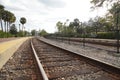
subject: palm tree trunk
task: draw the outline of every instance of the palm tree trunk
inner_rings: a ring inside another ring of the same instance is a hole
[[[6,21],[4,21],[4,25],[5,33],[6,35]],[[6,37],[6,36],[7,35],[3,36]]]
[[[4,23],[5,33],[6,31],[6,20]]]
[[[24,37],[24,25],[22,25],[22,31]]]
[[[9,27],[8,32],[10,31],[10,27],[11,23],[9,21],[9,24],[8,29]]]
[[[8,21],[7,23],[7,33],[8,31]]]
[[[20,31],[20,23],[19,25],[19,33]]]
[[[6,22],[7,24],[7,32],[6,35],[8,39],[8,28],[9,24],[8,23],[10,22]]]
[[[1,27],[2,32],[3,30],[2,19],[0,19]]]

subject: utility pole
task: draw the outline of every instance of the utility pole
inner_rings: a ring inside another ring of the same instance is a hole
[[[86,33],[85,35],[85,30],[82,22],[80,22],[81,27],[82,29],[82,33],[83,41],[83,45],[85,48],[85,37]]]
[[[117,2],[115,13],[116,22],[115,20],[116,24],[116,36],[117,42],[116,43],[117,49],[117,53],[119,53],[120,52],[119,49],[119,15],[120,11],[119,10],[119,5],[118,7],[119,4]]]

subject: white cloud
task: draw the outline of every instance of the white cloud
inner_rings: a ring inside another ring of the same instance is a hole
[[[65,6],[65,2],[61,0],[37,0],[39,1],[45,5],[49,7],[56,8],[64,7]]]
[[[95,17],[97,13],[96,11],[92,12],[90,12],[90,8],[92,5],[90,4],[90,0],[0,0],[0,3],[5,6],[6,9],[9,10],[15,14],[17,18],[16,25],[20,24],[19,23],[20,16],[21,17],[25,17],[27,19],[27,23],[25,25],[26,29],[29,30],[35,29],[39,30],[40,29],[44,29],[48,31],[46,32],[54,32],[55,30],[55,28],[56,22],[60,21],[64,22],[67,20],[65,19],[70,19],[71,22],[74,18],[77,18],[81,20],[79,21],[86,21],[91,17]],[[105,10],[101,9],[98,14],[100,15],[104,14]]]

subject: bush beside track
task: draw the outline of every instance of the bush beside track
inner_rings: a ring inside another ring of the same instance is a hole
[[[115,39],[116,37],[116,33],[114,32],[98,32],[96,38],[105,39]]]
[[[14,36],[12,34],[0,31],[0,38],[12,37]]]

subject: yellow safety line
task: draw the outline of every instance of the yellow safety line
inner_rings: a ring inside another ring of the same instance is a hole
[[[20,41],[27,39],[25,38],[21,38],[19,39],[10,41],[4,42],[0,44],[0,55],[2,53],[11,47],[16,45],[17,43],[22,42]]]

